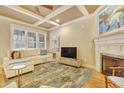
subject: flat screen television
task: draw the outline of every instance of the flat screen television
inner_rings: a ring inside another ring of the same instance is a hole
[[[61,57],[71,58],[76,59],[77,57],[77,48],[75,47],[61,47]]]

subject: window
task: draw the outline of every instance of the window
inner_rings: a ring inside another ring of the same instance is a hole
[[[32,32],[28,32],[27,34],[28,38],[28,48],[36,48],[36,33]]]
[[[13,44],[13,48],[16,49],[21,49],[25,48],[25,31],[21,30],[19,30],[15,29],[13,33],[13,38],[12,36]]]
[[[34,29],[30,29],[30,31],[28,31],[29,28],[13,24],[12,23],[11,31],[12,29],[11,34],[11,41],[12,43],[11,44],[12,50],[19,50],[34,49],[38,48],[41,49],[46,49],[46,33],[43,33],[37,30],[37,31]]]
[[[54,32],[53,30],[50,34],[50,47],[51,51],[55,52],[59,51],[60,45],[60,41],[59,30],[55,30]]]
[[[39,48],[41,49],[45,49],[46,48],[45,41],[45,34],[39,34]]]

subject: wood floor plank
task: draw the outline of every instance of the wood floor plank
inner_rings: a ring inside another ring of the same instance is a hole
[[[4,76],[3,75],[3,71],[1,67],[0,69],[0,87],[3,87],[5,84]]]

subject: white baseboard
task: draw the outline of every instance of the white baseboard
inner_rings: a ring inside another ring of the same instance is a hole
[[[91,65],[85,64],[84,63],[82,67],[87,67],[88,68],[95,69],[96,71],[96,67]]]

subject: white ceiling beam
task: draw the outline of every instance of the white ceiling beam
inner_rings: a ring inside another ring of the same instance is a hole
[[[37,26],[46,21],[48,21],[44,19],[44,17],[38,15],[27,10],[18,6],[13,5],[15,6],[9,5],[5,5],[5,7],[6,7],[13,10],[26,15],[37,19],[40,21],[35,22],[34,25]],[[55,23],[58,27],[58,24],[54,22],[51,22],[51,24],[55,25]]]
[[[56,26],[61,26],[59,24],[49,20],[47,22]]]
[[[85,16],[89,15],[89,13],[85,7],[86,6],[80,5],[78,6],[77,4],[77,8],[81,11],[81,13]]]
[[[98,15],[100,11],[106,7],[106,5],[101,5],[101,6],[97,8],[93,15],[94,16]]]
[[[73,7],[73,5],[67,5],[69,6],[64,5],[66,6],[62,6],[54,11],[48,15],[46,16],[44,20],[39,21],[40,22],[35,23],[35,25],[39,25],[43,23],[45,19],[46,21],[47,21],[52,18],[61,13]],[[56,23],[51,21],[50,23],[54,25],[58,26],[60,25]]]
[[[47,20],[41,20],[43,21],[38,21],[33,24],[36,26],[37,26],[41,24]]]
[[[63,12],[73,7],[73,5],[64,5],[66,6],[62,6],[51,13],[47,16],[46,15],[45,20],[49,20],[50,19]]]
[[[59,26],[59,24],[50,20],[41,20],[43,21],[38,21],[33,24],[36,26],[37,26],[45,22],[52,24],[56,26]]]

